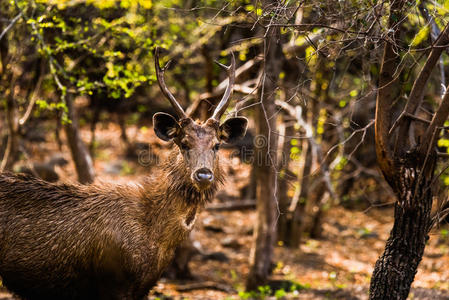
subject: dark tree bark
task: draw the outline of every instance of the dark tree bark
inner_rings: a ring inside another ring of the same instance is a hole
[[[272,259],[274,246],[276,239],[276,222],[278,209],[275,196],[276,174],[276,157],[277,139],[274,133],[276,130],[276,119],[275,92],[280,71],[279,59],[282,54],[282,50],[280,46],[277,42],[279,29],[270,29],[264,42],[264,85],[260,90],[261,103],[256,110],[256,132],[261,141],[267,141],[261,144],[256,148],[253,168],[256,175],[257,189],[256,193],[257,197],[257,222],[255,230],[255,241],[252,249],[251,258],[251,266],[246,285],[246,290],[256,290],[258,286],[265,285],[272,270]]]
[[[94,177],[95,175],[92,160],[88,151],[84,143],[81,138],[79,130],[78,121],[74,106],[72,97],[69,94],[66,98],[66,102],[68,110],[68,116],[71,122],[64,125],[64,128],[67,138],[68,145],[70,149],[72,158],[75,164],[76,169],[79,183],[90,183],[94,181]]]
[[[407,154],[407,157],[400,162],[398,166],[398,170],[397,194],[398,200],[395,204],[394,225],[386,244],[384,252],[376,263],[371,281],[370,290],[370,299],[386,300],[389,299],[407,299],[411,285],[414,279],[419,264],[422,258],[429,231],[431,226],[431,219],[430,215],[432,203],[432,191],[430,187],[433,179],[433,175],[420,174],[416,163],[420,161],[416,151],[412,154]],[[436,160],[432,159],[429,163],[430,173],[428,174],[433,174]]]

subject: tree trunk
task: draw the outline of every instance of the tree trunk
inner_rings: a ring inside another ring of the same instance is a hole
[[[283,242],[285,245],[289,245],[290,238],[289,237],[289,231],[292,218],[290,213],[289,215],[289,208],[291,200],[288,195],[289,183],[289,169],[291,145],[291,137],[294,133],[294,127],[285,125],[286,121],[284,116],[283,120],[285,129],[283,133],[280,133],[280,137],[283,136],[282,141],[282,146],[280,141],[278,147],[282,147],[281,155],[278,158],[278,168],[280,171],[278,178],[277,196],[279,205],[280,216],[278,222],[278,240]]]
[[[67,138],[68,145],[70,149],[73,161],[74,161],[78,177],[78,181],[81,183],[90,183],[94,181],[94,177],[95,175],[92,160],[88,151],[84,143],[81,138],[79,130],[78,121],[73,102],[71,95],[67,95],[66,100],[68,111],[68,115],[71,122],[64,125],[64,127]]]
[[[17,112],[13,94],[13,83],[9,90],[9,94],[6,99],[6,115],[8,132],[7,143],[5,151],[0,165],[0,172],[8,170],[12,170],[15,163],[19,157],[19,126]]]
[[[280,66],[278,62],[282,54],[282,50],[277,43],[277,37],[278,29],[273,29],[267,34],[267,38],[264,43],[265,58],[264,63],[265,76],[264,85],[260,90],[261,103],[256,110],[256,129],[257,135],[262,143],[256,148],[253,168],[255,172],[257,185],[257,222],[254,233],[255,235],[255,241],[251,253],[251,266],[246,285],[246,290],[256,290],[258,286],[265,285],[272,270],[272,259],[274,246],[276,239],[276,225],[278,208],[277,207],[275,187],[276,185],[276,157],[277,139],[275,134],[276,126],[276,120],[275,91],[280,71]]]
[[[433,179],[433,175],[428,175],[420,174],[416,166],[418,160],[415,155],[408,155],[399,167],[400,182],[397,183],[398,189],[397,194],[398,200],[395,205],[395,218],[394,225],[386,244],[385,251],[376,263],[371,281],[370,290],[370,299],[388,300],[389,299],[407,299],[408,294],[419,264],[422,258],[429,231],[431,226],[431,219],[430,215],[432,204],[432,191],[430,187]],[[435,159],[430,164],[430,172],[427,174],[432,174],[435,166]]]
[[[315,182],[315,187],[309,192],[310,196],[308,197],[305,210],[303,219],[304,219],[302,228],[301,232],[307,233],[310,238],[317,239],[321,238],[322,234],[322,223],[324,214],[327,207],[324,207],[328,204],[329,194],[324,179],[318,179],[317,176],[313,176],[314,181],[323,180],[320,182]]]
[[[309,142],[305,138],[302,142],[302,151],[301,158],[304,163],[301,170],[298,173],[298,185],[300,190],[295,196],[294,200],[296,204],[291,210],[292,216],[292,220],[290,234],[290,245],[293,249],[299,247],[303,234],[304,221],[305,209],[309,192],[309,187],[312,168],[312,161],[313,157],[311,147]]]
[[[328,101],[329,83],[332,72],[326,66],[324,57],[319,54],[315,67],[315,74],[310,84],[310,89],[314,96],[312,101],[308,105],[307,110],[304,114],[305,121],[312,130],[308,134],[309,138],[304,140],[302,148],[304,160],[304,167],[301,176],[299,200],[296,207],[294,214],[291,242],[292,247],[299,247],[303,235],[307,233],[311,236],[310,231],[315,215],[311,209],[319,205],[320,198],[311,199],[311,187],[317,184],[315,180],[321,180],[320,177],[312,175],[315,162],[322,163],[317,156],[318,154],[318,146],[316,130],[318,122],[318,117],[323,103]],[[316,225],[320,224],[318,219]],[[322,172],[324,167],[321,166]]]
[[[378,84],[375,121],[375,132],[376,152],[378,164],[385,178],[390,185],[394,184],[395,169],[393,163],[393,153],[391,148],[390,131],[392,112],[392,105],[401,94],[400,77],[396,73],[401,59],[397,43],[399,41],[401,24],[403,19],[401,11],[406,1],[402,0],[392,0],[390,5],[389,28],[393,28],[388,33],[389,37],[387,42],[385,42]]]
[[[256,180],[256,176],[254,167],[254,163],[251,167],[249,178],[249,182],[247,186],[246,186],[240,190],[240,195],[241,199],[246,200],[255,199],[256,197],[256,187],[257,185]]]
[[[204,59],[205,64],[204,68],[206,80],[206,91],[212,94],[213,90],[214,71],[214,63],[212,58],[210,54],[210,50],[208,46],[204,45],[201,49],[201,53]],[[208,102],[213,99],[210,99],[207,101],[201,101],[199,111],[199,115],[201,120],[207,120],[211,115],[212,111],[212,105],[218,104],[219,98],[218,99],[214,99],[214,103]]]
[[[370,299],[407,299],[408,294],[419,264],[422,258],[429,231],[431,227],[431,212],[433,193],[431,189],[436,161],[434,149],[436,142],[434,137],[439,135],[435,128],[441,127],[449,114],[449,98],[444,97],[425,134],[421,135],[419,139],[421,143],[415,147],[408,133],[408,121],[400,123],[394,150],[392,151],[392,140],[391,127],[392,105],[401,93],[399,78],[397,71],[401,59],[398,46],[401,24],[403,19],[405,0],[394,0],[390,4],[389,28],[395,29],[388,32],[390,37],[385,44],[380,73],[376,105],[375,131],[376,149],[378,163],[387,181],[396,193],[398,199],[395,205],[395,218],[393,228],[388,239],[384,252],[376,263],[370,285]],[[422,96],[421,90],[416,87],[427,82],[426,78],[436,61],[435,47],[430,54],[423,70],[416,79],[403,113],[412,113],[419,107]]]

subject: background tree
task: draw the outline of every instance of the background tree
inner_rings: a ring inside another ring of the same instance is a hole
[[[273,250],[276,240],[276,223],[278,212],[276,195],[277,151],[276,121],[275,98],[280,69],[278,63],[279,56],[282,55],[280,46],[277,42],[279,34],[279,30],[275,28],[266,32],[267,36],[263,45],[263,58],[262,85],[259,89],[259,96],[260,102],[256,110],[256,138],[260,138],[260,145],[256,145],[256,150],[253,164],[256,180],[257,216],[258,214],[257,224],[255,228],[255,241],[252,252],[251,259],[251,267],[246,286],[247,290],[256,290],[258,286],[266,284],[269,276],[272,270],[273,258]]]

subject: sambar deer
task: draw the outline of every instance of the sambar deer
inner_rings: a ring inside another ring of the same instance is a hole
[[[224,179],[217,152],[221,142],[231,142],[243,136],[247,126],[247,119],[243,117],[228,118],[221,126],[219,121],[228,106],[234,83],[235,59],[231,57],[231,65],[227,67],[229,82],[223,97],[217,106],[211,118],[204,122],[195,121],[188,117],[164,83],[164,71],[159,64],[159,51],[155,50],[155,63],[158,82],[163,93],[169,99],[179,119],[165,113],[156,113],[153,118],[154,131],[158,137],[165,141],[172,141],[176,145],[167,159],[159,169],[136,183],[126,185],[102,184],[83,185],[71,184],[53,184],[26,175],[0,174],[0,275],[5,286],[11,291],[24,299],[144,299],[171,259],[175,249],[191,230],[198,212],[213,196],[218,186]]]

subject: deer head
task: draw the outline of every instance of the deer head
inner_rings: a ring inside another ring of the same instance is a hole
[[[200,191],[205,190],[210,187],[216,177],[214,173],[217,169],[218,160],[217,153],[222,142],[231,143],[239,139],[245,135],[248,121],[243,117],[235,117],[229,118],[220,125],[220,119],[228,106],[233,89],[235,74],[235,59],[232,53],[231,64],[229,67],[219,64],[227,71],[229,78],[229,82],[224,94],[212,115],[208,120],[204,122],[192,120],[184,111],[181,106],[166,86],[164,79],[164,72],[166,68],[161,69],[159,62],[159,51],[156,47],[155,54],[155,65],[158,82],[162,92],[168,99],[176,112],[178,118],[166,113],[158,112],[153,117],[153,125],[156,135],[164,141],[173,141],[177,146],[181,155],[187,170],[190,174],[190,178],[194,187]]]

